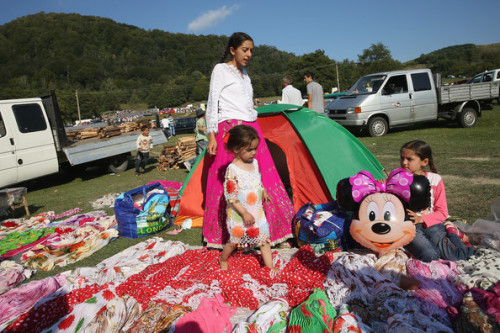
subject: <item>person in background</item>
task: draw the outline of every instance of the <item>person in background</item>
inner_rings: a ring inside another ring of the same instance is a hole
[[[176,135],[175,130],[175,121],[174,119],[170,114],[168,118],[169,124],[169,131],[170,135],[169,138]]]
[[[137,176],[144,172],[147,162],[149,158],[149,153],[153,147],[153,139],[149,134],[149,130],[148,126],[144,125],[141,128],[141,135],[139,135],[136,141],[137,152],[136,159],[135,163],[136,175]]]
[[[255,158],[258,162],[261,173],[263,185],[270,199],[269,203],[264,205],[265,214],[270,226],[270,246],[284,242],[282,246],[288,246],[286,240],[293,237],[291,229],[291,223],[294,212],[293,206],[285,190],[257,121],[257,112],[254,108],[252,84],[245,67],[251,58],[254,46],[253,40],[247,33],[237,32],[231,35],[220,63],[215,66],[212,72],[206,114],[206,119],[208,138],[209,169],[207,175],[203,224],[203,235],[208,247],[221,248],[229,241],[229,235],[225,227],[226,215],[226,202],[224,198],[224,176],[227,168],[234,158],[233,154],[224,148],[224,139],[231,128],[243,124],[255,128],[259,136],[259,144]],[[228,56],[232,57],[227,61]]]
[[[324,114],[324,109],[325,107],[323,89],[320,84],[313,80],[313,72],[307,71],[304,75],[304,80],[307,84],[308,108],[312,110],[321,114]]]
[[[452,261],[461,260],[467,260],[475,252],[475,248],[470,244],[468,239],[452,222],[445,222],[448,217],[448,211],[445,190],[443,181],[440,175],[438,175],[433,161],[431,146],[424,141],[414,140],[403,145],[400,150],[400,160],[401,168],[414,174],[426,176],[430,182],[431,190],[431,208],[422,212],[415,212],[408,210],[409,219],[414,222],[416,229],[416,234],[414,239],[405,248],[418,259],[425,262],[429,262],[433,260],[443,259]],[[432,173],[424,170],[428,165]]]
[[[282,90],[282,97],[281,104],[289,104],[301,106],[304,104],[300,90],[292,86],[293,81],[291,77],[287,75],[282,79],[282,83],[284,88]]]
[[[196,112],[197,121],[195,126],[196,142],[196,157],[188,161],[184,162],[184,164],[189,172],[192,166],[196,161],[198,157],[208,145],[208,138],[206,134],[206,129],[205,112],[199,108]]]
[[[170,136],[170,122],[167,117],[168,116],[164,116],[162,120],[161,121],[161,126],[162,126],[165,137],[169,138]]]
[[[263,187],[259,170],[259,165],[255,157],[260,140],[257,132],[253,127],[245,125],[239,125],[232,128],[228,133],[226,148],[233,154],[234,158],[225,171],[224,194],[228,211],[225,226],[230,237],[228,241],[224,246],[222,253],[219,259],[221,270],[227,270],[229,265],[228,259],[237,246],[253,248],[252,247],[259,244],[265,266],[278,273],[278,269],[274,268],[269,240],[269,225],[263,207],[263,202],[268,202],[269,198],[266,191]]]

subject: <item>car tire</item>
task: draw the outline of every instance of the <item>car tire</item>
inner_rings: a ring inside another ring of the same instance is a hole
[[[458,124],[463,128],[470,128],[474,126],[476,124],[477,120],[477,112],[472,108],[468,107],[463,109],[458,118]]]
[[[381,137],[387,134],[389,127],[387,121],[382,117],[374,117],[369,120],[367,130],[368,128],[368,134],[372,137]]]

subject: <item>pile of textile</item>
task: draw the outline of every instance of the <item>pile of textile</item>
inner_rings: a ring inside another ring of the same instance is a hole
[[[52,212],[43,213],[28,219],[13,219],[5,221],[0,225],[0,260],[13,258],[27,268],[40,269],[47,271],[52,269],[56,266],[62,267],[85,258],[89,256],[108,244],[111,240],[117,237],[116,222],[114,216],[106,216],[105,211],[95,211],[79,215],[81,209],[77,208],[57,215]],[[4,282],[0,275],[0,284]]]
[[[152,237],[125,250],[103,261],[95,267],[82,267],[53,277],[31,282],[0,295],[0,330],[7,332],[29,331],[98,332],[124,331],[131,332],[190,332],[195,327],[207,332],[269,332],[310,332],[317,331],[340,332],[399,332],[403,330],[415,332],[464,332],[478,326],[485,332],[495,331],[500,320],[500,271],[486,272],[486,267],[500,267],[500,253],[493,249],[480,249],[472,259],[466,262],[437,261],[426,263],[408,258],[402,250],[378,258],[373,254],[345,252],[328,252],[318,257],[307,244],[296,251],[289,257],[273,251],[273,264],[282,271],[277,275],[264,265],[260,255],[237,252],[230,257],[228,271],[220,270],[218,262],[220,251],[188,246],[180,242],[166,241],[158,237]],[[408,292],[398,286],[403,274],[418,280],[418,289]]]

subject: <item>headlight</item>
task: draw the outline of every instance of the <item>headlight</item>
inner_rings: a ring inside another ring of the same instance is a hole
[[[361,107],[349,107],[348,109],[347,107],[347,112],[345,113],[361,113]]]

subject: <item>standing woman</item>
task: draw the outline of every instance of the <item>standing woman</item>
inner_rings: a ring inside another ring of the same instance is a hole
[[[257,112],[253,107],[253,90],[250,78],[244,68],[252,56],[254,46],[252,38],[248,34],[241,32],[235,32],[230,37],[225,51],[220,63],[214,67],[211,77],[209,94],[206,113],[206,123],[209,142],[207,152],[211,156],[207,182],[204,217],[203,222],[203,235],[208,247],[221,248],[230,239],[225,225],[226,219],[226,204],[223,185],[226,168],[234,158],[233,154],[225,149],[225,138],[229,130],[235,126],[243,124],[248,125],[256,129],[260,138],[256,156],[262,176],[262,183],[272,201],[264,206],[265,213],[270,226],[270,237],[271,245],[278,244],[292,237],[291,228],[291,222],[294,212],[293,206],[280,179],[260,128],[257,123]],[[231,56],[230,60],[226,62],[227,56]]]

